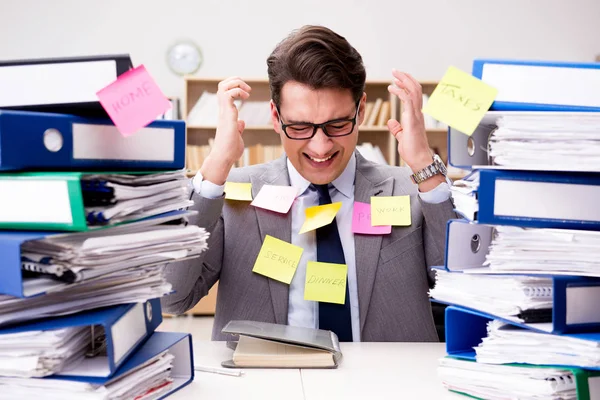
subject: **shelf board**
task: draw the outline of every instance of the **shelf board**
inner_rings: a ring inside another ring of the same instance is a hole
[[[444,133],[444,134],[448,132],[447,128],[436,128],[432,129],[426,129],[426,132],[429,133]]]
[[[273,131],[273,128],[274,129],[272,125],[264,125],[260,126],[246,126],[244,130],[247,131]],[[209,126],[191,125],[187,125],[188,130],[189,129],[198,130],[216,130],[216,126]]]

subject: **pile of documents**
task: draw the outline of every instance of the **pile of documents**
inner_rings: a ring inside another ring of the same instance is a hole
[[[586,81],[595,82],[600,78],[600,64],[579,64],[492,60],[477,60],[473,70],[482,80],[499,84],[496,100],[469,137],[452,127],[449,139],[451,165],[472,168],[471,173],[453,184],[451,194],[456,212],[464,218],[448,221],[444,265],[436,268],[436,282],[430,293],[432,300],[447,305],[445,312],[446,356],[439,361],[439,375],[445,387],[454,392],[481,399],[595,399],[600,391],[600,214],[597,200],[600,194],[600,105],[573,103],[577,99],[589,99]],[[566,76],[571,76],[572,84],[562,85],[564,98],[551,89]],[[526,103],[535,97],[539,102]]]
[[[203,228],[189,224],[192,187],[183,169],[185,154],[185,124],[181,121],[147,121],[141,106],[134,111],[125,104],[112,105],[120,112],[117,119],[95,99],[97,91],[122,98],[125,93],[140,93],[138,76],[145,85],[155,84],[142,66],[130,72],[131,60],[125,55],[64,59],[37,60],[0,63],[0,72],[23,71],[16,75],[13,88],[26,95],[36,89],[29,85],[29,66],[43,67],[46,75],[65,81],[54,84],[68,88],[57,97],[61,101],[41,105],[27,102],[11,104],[11,110],[0,110],[0,293],[0,399],[129,399],[146,400],[164,398],[193,380],[192,340],[189,334],[154,332],[162,322],[161,297],[173,291],[165,276],[165,265],[196,257],[207,249],[208,234]],[[67,89],[76,86],[85,87],[88,93],[72,93]],[[159,90],[152,89],[152,95],[162,96],[154,104],[167,102]],[[93,85],[70,81],[86,77]],[[50,89],[43,98],[51,99],[55,93]],[[132,101],[141,102],[147,99],[138,96]],[[62,114],[47,113],[49,108]]]

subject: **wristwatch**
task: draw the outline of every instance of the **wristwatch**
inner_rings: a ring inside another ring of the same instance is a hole
[[[437,154],[433,154],[433,163],[411,175],[411,179],[415,184],[419,184],[432,177],[438,174],[447,175],[447,170],[445,165],[441,159]]]

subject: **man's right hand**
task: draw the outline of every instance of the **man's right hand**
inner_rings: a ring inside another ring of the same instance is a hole
[[[244,149],[244,143],[242,138],[242,134],[245,127],[244,121],[238,120],[238,111],[234,103],[235,99],[245,100],[249,98],[251,87],[238,77],[231,77],[219,82],[217,96],[219,104],[219,113],[217,126],[213,146],[209,154],[205,160],[200,170],[204,179],[218,185],[223,185],[231,169],[237,160],[243,155]]]

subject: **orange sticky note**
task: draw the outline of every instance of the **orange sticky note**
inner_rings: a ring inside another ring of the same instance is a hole
[[[224,190],[225,192],[225,199],[231,200],[246,201],[252,201],[252,195],[251,190],[252,188],[251,183],[244,183],[230,182],[226,181]]]
[[[307,264],[304,297],[305,300],[343,304],[345,303],[345,298],[347,279],[347,264],[342,264],[326,263],[309,261]]]
[[[323,205],[310,207],[305,210],[306,219],[300,230],[300,234],[310,231],[329,224],[333,221],[342,204],[341,202],[334,203]]]
[[[291,244],[268,235],[266,235],[262,246],[254,265],[253,272],[263,275],[275,280],[288,284],[290,284],[299,263],[303,250],[302,248]]]
[[[286,214],[292,205],[297,195],[297,189],[293,187],[289,186],[263,185],[256,197],[252,202],[251,205],[280,213]]]
[[[411,226],[411,219],[410,196],[405,195],[403,196],[371,196],[371,224],[374,226],[390,225],[395,226]]]
[[[153,121],[160,115],[171,108],[171,103],[164,95],[143,65],[137,67],[122,74],[111,84],[96,93],[102,106],[106,111],[117,128],[122,135],[128,136],[133,134]]]
[[[422,111],[427,114],[465,134],[471,136],[485,114],[489,109],[497,95],[498,90],[469,74],[454,67],[450,66],[430,97]]]

